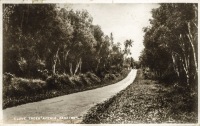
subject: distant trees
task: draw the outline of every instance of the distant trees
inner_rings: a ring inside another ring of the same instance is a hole
[[[131,40],[126,40],[124,43],[125,49],[124,50],[124,54],[128,55],[131,54],[130,49],[131,46],[132,48],[133,40],[129,39]]]
[[[173,3],[169,4],[160,4],[160,7],[152,10],[152,15],[154,19],[150,20],[151,26],[144,28],[145,35],[144,38],[144,44],[145,48],[143,52],[141,57],[140,57],[142,65],[148,67],[155,73],[156,73],[159,78],[165,78],[178,81],[182,85],[193,87],[197,82],[198,69],[197,54],[197,49],[198,43],[197,39],[198,33],[197,34],[198,28],[197,19],[198,5],[193,3],[188,3],[180,4]]]
[[[128,49],[133,42],[128,40],[125,48],[126,52],[125,54],[121,49],[119,43],[115,45],[114,41],[113,34],[109,37],[103,33],[100,26],[92,24],[92,18],[87,11],[75,11],[63,8],[59,9],[53,4],[43,5],[13,4],[3,4],[3,57],[3,68],[4,73],[9,72],[18,76],[25,77],[37,78],[45,74],[51,75],[56,74],[62,74],[64,73],[73,75],[86,72],[91,71],[100,76],[104,73],[108,72],[112,69],[121,70],[123,66],[124,55],[128,53]]]

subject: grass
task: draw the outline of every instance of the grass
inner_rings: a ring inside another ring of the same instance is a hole
[[[76,76],[61,75],[57,75],[49,77],[46,81],[44,81],[37,79],[28,79],[22,78],[12,77],[12,80],[10,77],[4,76],[3,83],[3,109],[27,103],[34,102],[42,100],[59,96],[65,95],[82,91],[89,90],[101,87],[115,83],[125,78],[130,71],[128,70],[124,70],[118,75],[121,75],[116,78],[110,79],[105,78],[103,79],[98,78],[95,74],[89,72],[85,74],[76,75]]]
[[[197,123],[198,109],[197,100],[198,102],[197,93],[193,92],[188,92],[182,88],[177,89],[172,86],[164,84],[154,80],[150,80],[144,79],[143,75],[141,70],[139,70],[135,81],[124,90],[120,92],[116,95],[103,103],[98,104],[89,110],[89,111],[83,118],[82,124],[83,123],[91,124],[104,123],[118,124],[124,123],[128,124],[137,123]]]

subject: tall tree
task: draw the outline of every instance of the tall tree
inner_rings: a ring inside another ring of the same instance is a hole
[[[49,48],[47,46],[54,42],[55,43],[58,39],[56,38],[56,34],[59,34],[58,24],[59,24],[57,19],[56,17],[57,15],[55,5],[30,5],[22,4],[24,5],[5,4],[4,7],[4,17],[3,21],[4,27],[4,52],[5,56],[14,55],[16,56],[12,58],[5,58],[6,62],[4,67],[6,72],[7,71],[12,72],[12,69],[9,70],[9,66],[14,63],[16,67],[18,66],[21,68],[15,68],[18,70],[14,72],[20,74],[25,71],[21,70],[22,64],[19,63],[23,63],[28,65],[25,66],[27,66],[26,73],[27,71],[29,76],[29,74],[36,72],[34,66],[36,65],[35,61],[37,61],[37,59],[45,60],[45,57],[46,53],[43,53],[44,49],[45,49]],[[49,42],[48,44],[44,42]],[[48,38],[45,36],[49,36]]]
[[[176,73],[178,80],[190,86],[194,84],[197,78],[197,39],[197,4],[179,4],[174,3],[170,4],[161,4],[159,8],[152,10],[153,19],[149,21],[151,22],[151,27],[144,29],[145,33],[144,42],[145,49],[143,55],[143,60],[146,60],[146,65],[156,72],[160,71],[161,73],[165,73],[171,69],[171,73]]]

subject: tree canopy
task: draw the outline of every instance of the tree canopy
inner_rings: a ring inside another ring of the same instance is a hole
[[[197,43],[198,45],[197,36],[197,32],[198,28],[197,19],[198,6],[194,3],[172,3],[168,4],[164,3],[159,5],[160,7],[152,10],[152,15],[153,19],[150,20],[151,26],[144,28],[145,35],[144,38],[144,44],[145,48],[140,58],[142,65],[148,67],[161,78],[166,78],[169,80],[178,81],[182,85],[193,86],[197,81],[198,70],[197,55]]]
[[[27,77],[32,77],[36,78],[45,72],[49,74],[64,73],[73,75],[90,71],[94,72],[99,75],[114,68],[120,69],[123,65],[124,57],[124,52],[120,50],[119,44],[115,44],[113,34],[109,37],[102,31],[100,26],[96,25],[93,25],[93,19],[89,13],[85,10],[81,11],[77,11],[67,8],[59,8],[54,4],[43,4],[39,5],[33,4],[3,4],[3,47],[4,45],[3,54],[4,58],[3,59],[4,73],[9,72],[18,76]],[[127,50],[132,43],[132,41],[125,45]]]

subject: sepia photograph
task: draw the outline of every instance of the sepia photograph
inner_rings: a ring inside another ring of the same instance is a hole
[[[90,2],[86,3],[71,2],[61,3],[54,1],[56,3],[45,3],[41,2],[35,3],[32,1],[29,3],[19,2],[21,3],[2,2],[2,28],[1,32],[2,36],[2,108],[2,124],[115,124],[191,124],[198,125],[198,2],[189,1],[187,2],[176,2],[120,3],[113,1],[106,3],[94,3]]]

